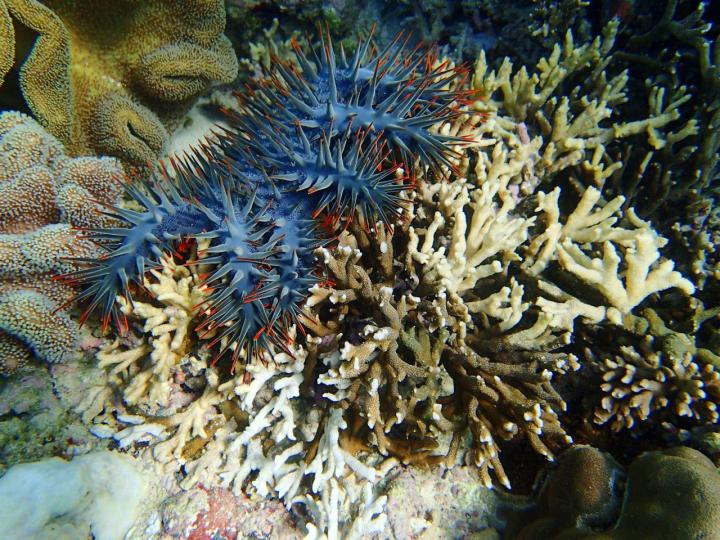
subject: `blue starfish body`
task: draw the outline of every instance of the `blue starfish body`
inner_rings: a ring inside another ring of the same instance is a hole
[[[272,344],[283,347],[289,326],[295,324],[308,289],[317,282],[313,251],[330,239],[317,220],[323,214],[334,225],[353,218],[364,224],[391,223],[400,212],[405,185],[390,161],[413,163],[417,157],[430,168],[447,163],[448,147],[461,141],[431,132],[430,126],[456,115],[456,104],[464,99],[464,93],[447,89],[463,70],[433,65],[434,57],[406,51],[397,40],[382,52],[376,52],[369,41],[360,43],[354,56],[348,60],[341,48],[339,64],[330,38],[323,37],[318,48],[311,51],[312,61],[296,46],[297,66],[274,59],[274,69],[240,96],[240,111],[228,115],[230,126],[213,141],[175,161],[171,172],[161,169],[153,181],[128,186],[128,194],[142,209],[113,208],[108,210],[123,226],[85,232],[108,250],[100,260],[77,259],[82,267],[67,278],[83,286],[78,297],[89,304],[83,318],[98,308],[106,326],[112,318],[122,329],[127,325],[115,301],[118,294],[130,299],[131,282],[141,284],[146,268],[158,265],[179,239],[210,239],[210,245],[200,261],[214,268],[205,282],[213,290],[202,310],[208,314],[197,329],[214,335],[221,352],[231,349],[234,363],[243,351],[248,358]]]

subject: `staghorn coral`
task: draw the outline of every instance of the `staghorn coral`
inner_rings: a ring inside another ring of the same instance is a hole
[[[542,482],[535,504],[528,509],[510,511],[510,523],[504,534],[505,538],[523,540],[564,538],[609,539],[623,540],[640,537],[652,539],[671,538],[718,538],[717,521],[720,516],[720,475],[711,461],[698,451],[687,447],[680,447],[660,452],[648,452],[635,459],[629,466],[626,473],[611,457],[591,447],[577,446],[563,454],[556,468],[548,473]]]
[[[466,320],[452,313],[452,307],[444,294],[424,295],[408,281],[400,281],[382,274],[370,278],[360,261],[360,250],[352,245],[353,237],[345,237],[334,253],[324,251],[322,255],[329,270],[332,289],[313,289],[307,305],[321,326],[307,323],[311,331],[323,336],[322,355],[326,367],[317,378],[324,397],[338,402],[355,421],[350,436],[365,439],[364,431],[370,431],[369,440],[384,454],[395,455],[407,462],[443,461],[450,465],[456,460],[465,432],[471,433],[471,447],[465,458],[478,467],[485,484],[491,486],[490,470],[506,487],[510,484],[498,457],[499,449],[495,438],[508,439],[525,435],[537,451],[549,457],[553,455],[543,441],[560,446],[566,442],[566,435],[558,423],[555,408],[562,409],[562,401],[549,384],[550,371],[561,368],[563,355],[545,354],[540,343],[535,351],[523,352],[519,342],[497,340],[483,347],[481,339],[466,335]],[[357,230],[358,243],[373,246],[362,251],[390,261],[390,269],[404,257],[401,246],[407,245],[404,235],[386,233],[375,242]],[[370,268],[382,268],[383,264],[371,263]],[[513,353],[524,359],[511,359]]]
[[[122,191],[122,169],[113,158],[67,158],[58,140],[42,130],[37,122],[20,113],[6,112],[0,115],[0,281],[3,290],[1,302],[3,316],[0,325],[0,348],[3,352],[1,372],[7,374],[28,362],[31,350],[39,357],[52,362],[64,361],[76,352],[78,339],[78,327],[66,313],[57,309],[72,299],[75,293],[72,288],[53,279],[54,275],[71,271],[75,268],[66,258],[95,256],[98,249],[86,240],[78,238],[72,227],[110,226],[112,222],[100,212],[101,202],[114,203]]]
[[[580,184],[602,188],[607,197],[624,196],[623,209],[634,207],[639,217],[647,219],[672,242],[669,251],[685,273],[698,275],[697,284],[704,286],[714,260],[705,247],[717,234],[717,220],[713,217],[718,170],[718,113],[720,106],[718,67],[720,43],[708,3],[695,0],[668,0],[664,2],[641,1],[620,3],[620,23],[611,22],[592,43],[579,46],[568,32],[563,44],[557,44],[552,54],[538,62],[535,68],[515,69],[508,57],[497,68],[491,56],[479,57],[474,85],[492,99],[481,106],[493,111],[499,107],[524,125],[529,137],[542,133],[544,142],[537,164],[553,173],[546,178],[563,187]],[[713,283],[701,297],[706,303],[713,300]]]
[[[629,210],[621,223],[619,214],[622,198],[600,203],[600,192],[593,188],[586,189],[566,218],[561,218],[559,188],[548,194],[540,192],[521,206],[523,191],[530,191],[552,174],[537,157],[543,141],[528,138],[523,128],[509,131],[513,124],[498,114],[482,124],[466,116],[438,128],[441,133],[468,136],[475,144],[455,164],[455,176],[448,182],[418,181],[416,204],[407,234],[404,270],[410,274],[415,305],[432,299],[443,304],[437,326],[452,329],[441,363],[454,382],[452,396],[441,399],[448,414],[464,412],[476,442],[467,457],[483,468],[485,476],[492,467],[501,483],[508,481],[497,458],[498,440],[511,439],[522,432],[537,452],[552,459],[552,453],[544,441],[559,449],[568,439],[558,417],[567,407],[549,381],[578,366],[577,359],[567,352],[577,325],[623,325],[623,318],[654,293],[673,287],[692,295],[695,287],[658,254],[667,241]],[[315,294],[325,302],[343,303],[342,288],[331,295]],[[537,201],[536,216],[528,215],[532,199]],[[371,268],[386,268],[388,263],[371,263]],[[357,312],[368,313],[367,306]],[[448,408],[454,398],[459,402]]]
[[[697,206],[689,206],[686,211],[677,216],[676,209],[685,201],[699,198],[713,200],[718,178],[718,152],[720,148],[717,126],[720,118],[720,35],[712,23],[713,13],[706,2],[687,0],[668,0],[654,5],[649,11],[651,16],[639,16],[626,28],[627,39],[623,41],[621,50],[616,53],[616,62],[629,67],[631,77],[647,80],[649,85],[666,87],[668,93],[688,91],[693,97],[683,108],[683,118],[693,125],[693,129],[681,137],[673,137],[653,155],[644,147],[627,149],[628,157],[632,156],[635,163],[651,162],[641,166],[639,173],[619,174],[613,181],[615,188],[632,197],[641,214],[671,225],[676,221],[689,222],[700,217]],[[639,15],[650,6],[640,5],[637,10]]]
[[[621,121],[618,108],[628,100],[628,75],[626,70],[611,76],[605,69],[610,61],[618,30],[618,21],[606,25],[604,32],[590,43],[577,46],[570,31],[566,35],[563,45],[557,44],[549,57],[541,59],[531,74],[524,66],[513,73],[513,63],[507,58],[497,70],[490,70],[484,53],[477,59],[473,87],[491,99],[477,106],[482,109],[502,110],[517,122],[522,122],[530,136],[540,133],[543,142],[536,165],[539,175],[549,181],[562,171],[575,169],[587,184],[600,187],[623,166],[609,147],[628,137],[643,137],[651,148],[658,149],[695,133],[695,121],[681,118],[680,107],[692,98],[683,87],[671,92],[662,87],[655,87],[648,92],[648,116],[632,121]]]
[[[0,10],[0,24],[15,25],[19,35],[3,33],[3,50],[13,51],[16,40],[19,48],[27,28],[39,36],[25,60],[22,50],[17,56],[23,64],[16,67],[25,101],[44,127],[63,142],[72,154],[92,153],[116,156],[129,165],[143,166],[157,157],[167,139],[167,130],[174,127],[195,98],[215,83],[231,83],[237,72],[237,60],[228,39],[222,34],[225,23],[224,4],[218,0],[196,0],[192,2],[82,1],[53,0],[41,3],[35,0],[3,0]]]

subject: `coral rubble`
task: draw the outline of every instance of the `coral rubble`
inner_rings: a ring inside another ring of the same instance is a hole
[[[11,53],[17,47],[19,82],[26,103],[45,128],[61,140],[72,154],[93,153],[118,157],[128,165],[141,166],[155,159],[166,142],[168,130],[175,126],[194,99],[215,83],[231,83],[237,72],[237,59],[228,39],[224,36],[225,14],[223,2],[219,0],[185,2],[69,1],[4,0],[0,5],[0,23],[11,31],[2,33],[2,49]],[[29,34],[39,35],[28,52],[21,49]],[[5,76],[10,66],[6,60],[4,66],[0,61],[0,76]]]
[[[6,374],[25,364],[33,352],[39,357],[50,362],[62,362],[76,353],[79,339],[77,325],[62,308],[75,294],[72,288],[53,279],[57,274],[71,271],[74,267],[66,258],[98,255],[97,247],[78,237],[73,228],[108,226],[112,223],[100,211],[102,204],[114,204],[122,191],[123,172],[117,161],[110,158],[67,158],[59,142],[41,128],[37,122],[20,113],[5,112],[0,117],[0,283],[3,290],[0,299],[0,372]]]

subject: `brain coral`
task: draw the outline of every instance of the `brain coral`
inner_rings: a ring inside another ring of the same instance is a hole
[[[231,82],[237,73],[237,60],[228,39],[223,34],[225,19],[224,3],[219,0],[166,1],[112,0],[49,0],[41,4],[35,0],[0,0],[0,47],[5,53],[0,58],[0,81],[12,67],[12,58],[6,52],[16,50],[15,56],[24,60],[21,66],[16,65],[21,89],[28,106],[48,131],[60,139],[73,154],[91,153],[117,156],[128,164],[142,165],[156,157],[166,140],[168,131],[190,105],[193,99],[215,82]],[[27,55],[22,43],[32,43]]]
[[[594,448],[577,446],[563,454],[556,469],[551,471],[543,483],[535,506],[514,515],[504,537],[517,540],[549,539],[628,540],[638,538],[649,539],[720,539],[717,524],[720,520],[720,474],[711,461],[701,453],[688,447],[680,447],[658,452],[648,452],[633,461],[625,474],[621,467],[607,455]]]
[[[27,362],[32,352],[50,362],[62,361],[70,357],[77,347],[77,326],[66,313],[57,310],[73,296],[71,288],[52,279],[55,274],[72,271],[73,267],[65,258],[72,256],[87,257],[97,254],[97,248],[90,242],[77,238],[71,227],[89,227],[110,226],[110,220],[100,213],[98,201],[115,202],[121,192],[123,171],[113,158],[67,158],[60,143],[44,131],[37,122],[19,112],[0,113],[0,289],[0,373],[10,373]]]

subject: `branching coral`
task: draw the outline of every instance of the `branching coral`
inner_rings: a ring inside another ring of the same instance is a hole
[[[621,324],[621,315],[626,314],[653,293],[675,287],[691,295],[695,290],[694,285],[674,269],[674,263],[669,260],[660,260],[659,248],[666,244],[667,240],[656,233],[647,223],[640,220],[631,211],[626,215],[633,228],[615,227],[617,209],[622,205],[623,199],[619,197],[597,210],[592,210],[600,197],[600,193],[592,187],[585,191],[574,212],[569,215],[566,223],[561,226],[557,219],[559,215],[558,198],[560,192],[557,188],[550,196],[540,193],[538,199],[540,203],[537,209],[544,212],[546,230],[530,243],[526,258],[523,263],[531,274],[536,275],[545,268],[551,258],[556,258],[561,268],[601,294],[607,302],[606,316],[613,322]],[[624,260],[619,256],[616,245],[622,246],[625,255]],[[595,249],[596,256],[593,252],[593,244],[598,245]],[[548,293],[552,288],[546,287]]]
[[[720,358],[710,350],[696,346],[695,336],[671,330],[654,310],[645,308],[639,316],[626,316],[624,322],[627,330],[608,343],[598,342],[586,351],[594,371],[601,377],[599,402],[596,406],[593,420],[599,424],[609,423],[613,431],[631,430],[637,435],[647,432],[649,428],[661,426],[666,429],[686,431],[695,426],[705,426],[718,423],[720,402],[720,376],[717,371]],[[644,340],[636,340],[635,335],[643,336]]]
[[[128,164],[143,166],[156,158],[166,141],[168,128],[172,128],[194,99],[214,83],[233,81],[237,71],[237,61],[229,41],[223,34],[225,15],[223,2],[216,0],[198,0],[191,2],[66,1],[4,0],[0,9],[0,24],[15,26],[21,35],[3,33],[2,49],[11,53],[28,29],[39,36],[25,60],[22,50],[16,55],[23,63],[19,66],[20,84],[26,102],[43,125],[75,154],[93,153],[116,156]]]
[[[607,81],[601,73],[615,29],[611,26],[604,40],[576,48],[571,40],[543,65],[543,76],[502,75],[510,99],[460,111],[466,94],[453,89],[458,70],[429,56],[401,55],[394,45],[376,54],[363,42],[354,58],[337,57],[327,40],[307,58],[298,46],[295,51],[301,70],[283,61],[243,99],[230,131],[179,161],[155,183],[129,188],[136,209],[117,208],[112,214],[127,226],[99,229],[93,236],[108,248],[108,256],[71,276],[89,287],[81,296],[129,332],[98,355],[108,379],[81,404],[96,433],[151,455],[171,473],[181,472],[183,487],[219,480],[234,491],[279,498],[308,515],[310,536],[364,533],[382,528],[382,500],[374,486],[394,462],[452,464],[460,458],[475,466],[484,485],[511,485],[504,449],[525,447],[550,460],[574,439],[563,388],[592,332],[620,333],[661,296],[686,301],[695,288],[661,253],[667,241],[619,198],[605,201],[599,189],[537,191],[562,172],[583,170],[599,183],[619,165],[608,158],[605,146],[618,137],[643,134],[660,145],[665,127],[676,122],[682,96],[666,103],[656,94],[654,114],[638,123],[608,125],[608,110],[623,99],[623,78]],[[692,414],[699,423],[714,421],[714,410],[698,381],[715,392],[716,376],[682,356],[658,370],[672,384],[666,409]],[[590,62],[601,91],[592,98],[554,99],[561,82]],[[622,365],[605,381],[639,396]],[[645,409],[621,405],[613,413],[621,419],[641,417]],[[234,357],[231,371],[216,362],[218,349]],[[194,242],[203,243],[183,267],[176,264]],[[481,85],[493,92],[490,75],[479,66]],[[315,256],[326,274],[324,282],[314,270]],[[508,108],[525,117],[527,124],[507,116]],[[370,125],[382,130],[375,140],[366,132]],[[522,100],[512,93],[513,86],[527,90]],[[390,158],[403,159],[403,167],[389,166]],[[449,153],[446,144],[464,143]],[[329,238],[341,230],[336,246]]]
[[[292,345],[289,352],[274,353],[272,363],[257,362],[246,365],[243,372],[221,382],[218,372],[206,363],[209,353],[189,328],[190,306],[206,295],[195,268],[176,265],[171,259],[163,259],[163,269],[145,282],[154,299],[125,306],[131,328],[153,333],[149,341],[114,341],[97,355],[107,378],[78,407],[96,435],[114,438],[123,449],[138,444],[138,451],[145,451],[170,474],[175,475],[183,464],[181,486],[187,490],[199,482],[219,484],[240,493],[279,497],[288,507],[305,508],[309,537],[356,538],[382,528],[385,518],[381,513],[385,498],[376,496],[373,487],[396,461],[387,460],[377,468],[374,460],[354,455],[343,447],[341,433],[348,427],[341,408],[326,410],[312,405],[313,400],[300,397],[307,352],[300,346]]]
[[[386,230],[375,239],[356,229],[353,237],[345,236],[334,253],[323,249],[321,255],[329,272],[330,288],[315,288],[307,302],[313,318],[307,326],[323,340],[311,354],[319,354],[324,365],[317,379],[324,397],[340,403],[352,420],[349,437],[373,442],[381,453],[395,455],[405,461],[444,461],[451,465],[459,452],[466,453],[466,459],[477,466],[486,485],[492,485],[490,470],[506,486],[510,484],[500,461],[497,439],[525,437],[540,454],[553,458],[546,443],[559,448],[569,440],[557,419],[565,404],[550,384],[552,373],[578,366],[572,356],[547,352],[565,343],[564,335],[553,336],[545,319],[540,317],[532,327],[504,336],[502,331],[513,326],[513,310],[521,316],[523,308],[510,298],[510,287],[501,291],[491,300],[464,303],[459,293],[452,302],[445,290],[433,290],[402,270],[402,259],[411,260],[412,240],[408,248],[407,232],[396,229],[394,235]],[[498,327],[481,330],[485,310],[502,320]],[[431,277],[436,275],[431,264],[409,268],[423,268]],[[462,442],[466,433],[470,433],[470,451]]]
[[[56,274],[72,271],[75,267],[66,258],[97,255],[97,248],[90,242],[78,238],[72,227],[95,227],[112,225],[100,211],[102,201],[113,204],[122,190],[122,170],[115,160],[108,158],[66,158],[59,142],[45,132],[35,121],[19,113],[7,112],[0,115],[0,259],[0,280],[3,290],[1,303],[3,314],[0,330],[4,363],[0,372],[11,372],[29,359],[28,347],[40,357],[49,361],[62,361],[73,354],[77,346],[77,325],[63,312],[55,313],[74,296],[72,288],[53,279]]]
[[[141,210],[114,209],[108,213],[123,226],[91,230],[90,237],[108,250],[105,256],[96,260],[82,259],[87,267],[67,277],[70,282],[84,285],[79,297],[89,302],[87,312],[99,308],[105,327],[112,318],[121,330],[125,323],[115,298],[119,295],[130,298],[132,283],[141,283],[146,268],[153,264],[181,238],[211,239],[202,262],[214,266],[206,281],[214,290],[207,300],[207,319],[199,326],[209,332],[219,331],[213,343],[219,343],[221,353],[232,349],[233,365],[244,355],[248,359],[271,343],[282,349],[287,329],[295,322],[307,289],[316,281],[312,251],[327,239],[323,226],[331,231],[352,218],[363,223],[388,222],[399,213],[399,193],[406,186],[384,162],[391,157],[408,160],[415,151],[426,165],[434,168],[447,161],[448,145],[461,139],[430,132],[429,126],[455,115],[456,101],[464,99],[466,93],[446,88],[462,71],[443,64],[431,67],[432,56],[407,51],[398,43],[377,54],[368,41],[361,44],[352,58],[336,57],[332,43],[324,39],[319,48],[311,53],[312,62],[297,46],[296,52],[303,74],[292,65],[278,61],[268,79],[256,82],[226,134],[174,163],[171,174],[164,170],[155,184],[129,186],[127,194],[137,202]],[[380,132],[373,138],[369,133],[372,128]]]
[[[678,108],[692,98],[682,88],[666,97],[664,88],[653,89],[648,96],[649,116],[634,121],[620,122],[616,109],[627,100],[628,72],[622,72],[608,79],[605,69],[610,60],[618,29],[618,23],[611,23],[604,30],[602,38],[598,36],[592,43],[576,45],[569,31],[563,45],[556,45],[550,57],[541,59],[531,75],[524,66],[514,73],[512,63],[507,57],[498,71],[490,71],[485,55],[481,54],[476,65],[473,87],[492,99],[478,106],[492,110],[500,108],[518,122],[522,122],[530,132],[543,135],[543,143],[536,166],[540,175],[549,180],[558,172],[577,165],[591,185],[602,186],[607,178],[620,169],[621,165],[608,150],[609,143],[637,135],[644,135],[651,147],[657,149],[695,133],[695,122],[691,120],[677,126],[681,116]]]

